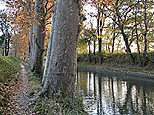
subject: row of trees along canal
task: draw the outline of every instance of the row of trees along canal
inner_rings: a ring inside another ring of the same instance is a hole
[[[92,22],[88,22],[90,26],[83,30],[83,35],[81,39],[79,41],[79,50],[81,47],[81,53],[87,49],[88,46],[89,50],[89,62],[91,63],[92,59],[91,58],[91,47],[93,50],[93,60],[95,64],[96,62],[96,57],[99,58],[99,64],[102,64],[103,60],[103,56],[102,52],[109,52],[113,53],[116,52],[115,50],[122,46],[122,50],[125,50],[129,57],[131,64],[138,64],[141,66],[146,66],[147,62],[152,59],[147,57],[147,52],[151,50],[153,50],[153,41],[154,43],[153,35],[154,31],[153,30],[153,17],[153,1],[147,0],[138,1],[134,0],[129,1],[121,0],[123,1],[115,0],[106,2],[102,1],[92,2],[93,7],[97,7],[94,9],[97,9],[97,13],[95,12],[89,13],[89,17],[96,17],[97,19],[97,28],[93,28],[93,26]],[[137,52],[137,59],[132,53],[132,51],[131,46],[135,47]],[[98,49],[99,57],[96,56],[96,47],[98,47]],[[122,45],[121,38],[122,38],[125,45]],[[98,41],[98,46],[96,46],[97,41]],[[82,45],[87,45],[87,47]],[[92,47],[93,44],[93,49]]]
[[[19,0],[13,0],[11,1],[5,1],[8,9],[0,12],[5,12],[7,19],[5,22],[1,17],[1,31],[3,31],[3,35],[1,37],[3,48],[3,50],[6,49],[6,41],[8,38],[13,41],[11,46],[17,54],[17,51],[24,52],[24,55],[29,55],[29,62],[32,73],[33,71],[38,77],[42,77],[42,81],[44,85],[42,89],[32,100],[36,99],[41,95],[47,94],[47,96],[51,97],[51,95],[56,98],[60,101],[67,96],[72,97],[74,96],[74,90],[76,69],[77,47],[77,43],[80,50],[88,43],[90,53],[90,46],[93,41],[94,45],[94,56],[97,44],[98,41],[99,57],[99,63],[101,64],[103,60],[102,49],[102,42],[112,46],[112,53],[114,52],[116,39],[122,36],[124,41],[127,53],[130,59],[132,64],[137,63],[133,56],[130,47],[133,42],[136,43],[138,51],[138,58],[141,65],[145,66],[147,50],[151,49],[150,44],[154,42],[153,35],[153,12],[150,10],[153,8],[154,2],[151,0],[132,0],[128,1],[124,0],[81,0],[35,0],[35,2],[31,0],[27,0],[23,1]],[[90,28],[86,28],[86,25],[84,25],[83,20],[85,20],[84,14],[85,10],[82,7],[88,4],[97,9],[97,14],[88,14],[97,18],[97,28],[94,28],[92,22]],[[144,46],[143,50],[144,60],[141,60],[140,56],[141,52],[141,46]],[[44,72],[43,71],[43,64],[44,54],[46,54],[46,60]],[[11,25],[11,29],[7,28],[9,27],[3,25],[7,23]],[[25,50],[20,50],[24,47],[17,47],[17,44],[24,46]],[[61,95],[56,96],[59,91],[61,91]],[[106,23],[105,21],[110,19],[111,20]],[[6,36],[8,32],[10,36]],[[7,55],[7,53],[3,53],[3,55]],[[44,48],[48,46],[47,50]],[[105,30],[105,34],[102,32]],[[77,42],[79,37],[79,43]],[[27,51],[29,48],[29,52]]]

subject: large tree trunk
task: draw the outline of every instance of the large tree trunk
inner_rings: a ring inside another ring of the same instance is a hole
[[[30,27],[29,32],[30,30],[29,35],[29,62],[28,62],[31,68],[33,64],[32,65],[33,61],[33,57],[34,49],[33,50],[34,46],[34,45],[32,41],[33,37],[32,38],[33,34],[32,36],[33,27]],[[32,24],[31,20],[30,22],[29,20],[30,24]]]
[[[52,43],[52,48],[51,52],[50,63],[47,76],[44,84],[44,88],[41,90],[47,90],[47,93],[49,97],[53,97],[58,98],[58,100],[59,102],[63,100],[66,97],[74,97],[76,72],[77,58],[77,53],[76,55],[77,48],[77,44],[79,17],[79,12],[78,3],[77,3],[73,0],[66,0],[60,1],[62,0],[57,0],[57,8],[55,18],[54,27],[54,31]],[[59,95],[56,94],[60,91],[61,91],[61,94]]]
[[[34,30],[34,37],[31,41],[33,46],[33,49],[30,50],[32,50],[31,54],[32,53],[31,67],[31,71],[35,73],[36,75],[41,76],[42,76],[43,72],[43,64],[44,50],[45,34],[45,20],[44,5],[43,0],[35,0],[35,18],[37,21],[36,20],[35,28],[33,28]]]
[[[51,56],[51,52],[52,42],[54,27],[53,29],[54,23],[55,19],[54,21],[55,17],[54,19],[55,15],[54,11],[55,13],[56,11],[56,5],[57,7],[56,2],[53,9],[52,17],[52,21],[50,31],[49,41],[48,46],[46,59],[44,71],[43,76],[42,83],[44,83],[47,76],[48,69],[49,65],[49,61]]]
[[[32,68],[33,62],[33,56],[34,50],[33,37],[33,33],[32,35],[33,29],[33,22],[31,18],[33,17],[31,17],[31,13],[32,7],[31,9],[31,4],[29,4],[28,7],[29,23],[30,27],[29,28],[29,62],[28,62],[30,66],[30,68]],[[29,0],[29,2],[30,2],[30,1]]]

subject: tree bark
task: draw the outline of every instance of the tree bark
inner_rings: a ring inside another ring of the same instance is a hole
[[[10,42],[10,37],[11,37],[9,33],[7,33],[7,37],[5,50],[5,56],[8,56],[9,54]]]
[[[147,66],[146,65],[147,58],[146,60],[147,57],[146,55],[147,53],[147,21],[146,23],[147,19],[147,15],[146,10],[147,12],[146,3],[148,1],[145,0],[144,3],[144,23],[145,27],[144,38],[144,50],[143,57],[144,59],[143,66]]]
[[[29,54],[30,52],[29,57],[29,63],[31,71],[35,70],[34,69],[34,61],[35,47],[35,40],[34,35],[35,37],[34,33],[35,34],[34,30],[35,26],[34,21],[32,18],[34,18],[34,16],[32,16],[31,12],[33,8],[30,3],[30,0],[28,0],[29,3],[28,8],[29,20],[29,24],[31,27],[29,29]]]
[[[91,63],[91,47],[90,49],[91,45],[90,40],[92,39],[88,40],[89,52],[89,63]]]
[[[33,45],[32,54],[33,52],[32,56],[32,60],[31,63],[32,61],[31,71],[33,72],[40,77],[41,75],[42,77],[43,71],[43,66],[44,50],[45,34],[45,17],[44,13],[45,15],[44,9],[43,0],[35,0],[35,10],[36,16],[35,14],[36,23],[34,29],[34,38],[32,40]]]
[[[118,25],[121,31],[121,33],[123,37],[125,44],[127,52],[127,53],[130,59],[132,64],[135,64],[135,61],[133,56],[131,52],[130,46],[129,45],[128,38],[125,32],[124,31],[124,23],[122,24],[120,20],[120,16],[118,12],[118,8],[115,8],[116,13],[118,21]],[[117,2],[116,5],[118,5]]]
[[[137,23],[137,7],[135,7],[135,24],[136,36],[137,40],[136,43],[137,41],[137,45],[138,55],[140,67],[142,65],[141,56],[139,55],[141,55],[140,51],[139,40],[138,36]]]
[[[78,32],[79,16],[79,12],[78,3],[77,3],[73,0],[57,0],[57,5],[55,18],[52,45],[51,52],[50,63],[47,76],[45,80],[44,86],[40,93],[39,94],[47,92],[47,96],[56,98],[58,102],[62,101],[67,96],[71,98],[74,97],[76,72],[77,60],[77,53],[76,55],[77,50]],[[56,94],[61,91],[60,95]]]
[[[101,15],[100,9],[100,5],[98,2],[98,10],[97,23],[97,31],[98,37],[99,51],[99,63],[101,66],[102,62],[102,38],[101,37],[102,35],[101,32],[102,34],[101,30],[103,29],[99,28],[102,26],[102,20],[100,20],[100,13]]]
[[[31,12],[30,14],[31,10],[31,4],[29,4],[28,7],[29,23],[29,24],[31,27],[29,27],[29,62],[28,62],[30,66],[30,68],[31,68],[33,64],[32,63],[33,59],[33,55],[34,49],[33,51],[34,46],[32,40],[32,38],[33,34],[32,36],[33,28],[32,24],[33,26],[33,23],[31,17]],[[27,1],[30,2],[29,0]]]
[[[114,21],[113,23],[113,31],[114,29],[113,36],[112,49],[112,53],[114,53],[114,48],[115,44],[114,46],[115,42],[115,37],[116,39],[115,31],[116,25]],[[115,14],[114,16],[114,20],[116,20]]]
[[[93,40],[94,43],[93,47],[94,45],[93,49],[94,61],[95,65],[96,63],[96,42],[94,38],[94,42]]]
[[[49,41],[48,46],[46,59],[44,71],[43,76],[42,83],[44,83],[47,76],[47,72],[49,71],[47,71],[49,66],[49,61],[51,56],[51,52],[52,42],[54,27],[53,29],[54,23],[55,19],[54,21],[55,17],[54,19],[55,15],[54,11],[55,12],[56,12],[56,8],[57,4],[55,3],[53,10],[52,16],[52,20],[50,32]]]
[[[2,56],[5,56],[5,52],[6,44],[6,32],[5,35],[3,43],[3,49]]]

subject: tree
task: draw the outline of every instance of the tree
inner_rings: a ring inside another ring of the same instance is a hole
[[[135,26],[136,40],[137,48],[139,61],[140,67],[142,65],[141,58],[140,53],[141,55],[140,51],[139,40],[138,30],[137,25],[138,27],[137,22],[137,14],[138,10],[136,5],[135,8]]]
[[[6,8],[3,10],[7,12],[8,17],[7,22],[10,23],[9,27],[11,27],[11,33],[12,31],[11,37],[11,41],[12,45],[10,46],[11,50],[11,53],[15,52],[15,57],[18,51],[19,53],[20,51],[20,55],[18,52],[18,56],[21,55],[19,56],[23,55],[26,56],[28,52],[27,51],[27,47],[28,43],[27,45],[28,32],[29,24],[27,19],[28,15],[27,17],[27,12],[25,11],[25,7],[27,4],[27,2],[26,1],[13,0],[9,1],[5,1]],[[16,33],[17,35],[17,36],[15,35]],[[18,44],[18,46],[15,45]]]
[[[49,18],[50,20],[52,8],[54,6],[54,2],[55,0],[50,1],[50,4],[48,0],[44,1],[45,0],[35,0],[34,15],[35,13],[34,20],[30,21],[32,20],[29,18],[30,22],[33,26],[30,31],[33,31],[34,36],[33,34],[32,36],[30,32],[29,34],[30,39],[30,58],[29,62],[31,66],[31,71],[35,73],[36,75],[41,76],[43,75],[43,67],[44,51],[45,51],[44,46],[46,34],[46,23]]]
[[[75,83],[76,68],[77,50],[78,33],[79,15],[79,3],[74,1],[75,0],[57,0],[57,8],[55,14],[54,31],[53,35],[52,46],[51,55],[49,63],[50,63],[44,85],[42,89],[32,100],[37,98],[41,95],[44,95],[46,92],[48,97],[53,97],[58,99],[58,102],[62,101],[65,97],[74,97]],[[60,92],[60,96],[56,94]]]
[[[49,68],[49,62],[51,55],[51,54],[52,40],[54,28],[53,29],[55,18],[54,19],[54,15],[55,17],[54,12],[56,12],[56,5],[53,9],[52,17],[52,21],[50,30],[49,41],[48,46],[46,59],[44,71],[43,76],[42,83],[44,83],[47,76],[48,66]]]
[[[33,47],[31,47],[31,53],[33,53],[33,57],[31,57],[31,63],[32,61],[31,67],[31,71],[35,73],[36,75],[41,76],[42,76],[43,72],[43,64],[44,54],[44,50],[45,34],[45,20],[46,22],[45,18],[44,3],[43,4],[44,0],[35,0],[35,10],[34,8],[35,14],[35,27],[33,28],[34,34],[33,38],[31,40],[30,44],[33,44]]]
[[[125,44],[127,53],[130,59],[132,64],[135,64],[135,61],[131,51],[129,42],[128,37],[128,36],[125,32],[124,27],[126,23],[129,19],[128,18],[128,14],[131,12],[132,8],[132,4],[133,4],[131,0],[129,4],[127,7],[127,2],[123,3],[123,5],[121,7],[123,9],[124,10],[120,12],[120,7],[119,7],[120,5],[118,4],[122,4],[119,0],[117,0],[114,7],[115,11],[115,14],[117,17],[118,22],[117,23],[118,26],[121,31],[121,33],[123,37]]]
[[[97,8],[98,7],[97,22],[97,33],[98,37],[99,51],[99,63],[101,66],[102,62],[102,27],[103,29],[101,14],[102,16],[103,12],[101,12],[101,6],[99,0],[97,4],[98,4]]]
[[[3,44],[2,48],[3,47],[2,55],[5,56],[3,55],[8,56],[9,55],[10,45],[10,40],[11,36],[10,32],[11,26],[9,20],[8,22],[8,17],[6,13],[1,11],[0,12],[0,31],[2,34],[0,37],[0,46]]]
[[[51,11],[52,7],[49,7],[49,1],[47,0],[34,0],[36,1],[30,0],[23,0],[25,1],[17,0],[13,0],[11,1],[6,1],[6,3],[12,15],[14,22],[14,26],[20,30],[24,33],[29,36],[29,54],[30,52],[29,61],[30,67],[32,72],[39,76],[42,76],[43,72],[43,66],[44,50],[44,46],[46,31],[46,20],[50,18],[50,15],[48,18],[47,15],[51,13]]]
[[[144,37],[144,46],[143,59],[143,66],[147,65],[146,64],[147,59],[146,61],[146,59],[147,55],[146,57],[147,53],[147,34],[148,30],[146,29],[148,29],[147,24],[147,5],[146,7],[147,3],[147,0],[143,0],[144,13],[142,14],[144,14],[143,18],[144,16],[143,22],[144,20],[144,25],[145,29],[144,30],[146,31],[143,32],[143,28],[141,22],[141,16],[140,19],[139,23],[140,22],[141,31]]]
[[[91,56],[91,50],[92,40],[94,42],[93,46],[94,44],[94,52],[93,53],[95,57],[95,53],[96,45],[95,47],[96,43],[95,45],[96,37],[96,29],[95,31],[92,27],[92,25],[90,29],[86,29],[84,30],[82,38],[84,39],[80,39],[80,45],[82,41],[82,45],[84,45],[85,47],[86,43],[88,43],[89,57],[89,63],[93,62],[92,61]],[[96,64],[96,60],[94,57],[94,61]]]

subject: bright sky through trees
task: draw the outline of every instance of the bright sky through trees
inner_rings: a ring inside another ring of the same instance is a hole
[[[89,4],[85,5],[83,8],[83,12],[85,15],[87,19],[87,20],[84,21],[84,23],[86,26],[86,28],[90,28],[91,24],[89,23],[92,23],[94,28],[98,27],[97,26],[97,18],[96,20],[97,14],[97,9],[94,7],[93,7]]]
[[[0,1],[0,10],[2,10],[6,7],[5,6],[3,1]]]
[[[91,28],[91,23],[94,29],[95,28],[96,30],[97,26],[97,18],[96,20],[97,16],[97,8],[93,6],[90,4],[85,4],[83,8],[83,13],[86,17],[87,18],[84,22],[85,28],[87,29]],[[132,43],[131,48],[133,52],[136,52],[137,50],[137,45],[136,47],[135,43]],[[112,23],[112,20],[108,18],[105,20],[105,27],[107,27],[107,24],[111,21]],[[125,44],[122,38],[122,37],[121,35],[121,39],[122,47],[126,46],[125,45]],[[103,29],[102,34],[105,34],[106,30],[107,29]],[[154,9],[151,9],[153,10],[149,10],[152,12],[154,12]],[[119,42],[117,40],[114,42]]]
[[[5,6],[3,1],[0,1],[0,10],[6,9],[5,8]],[[2,32],[0,32],[0,37],[2,34]]]

